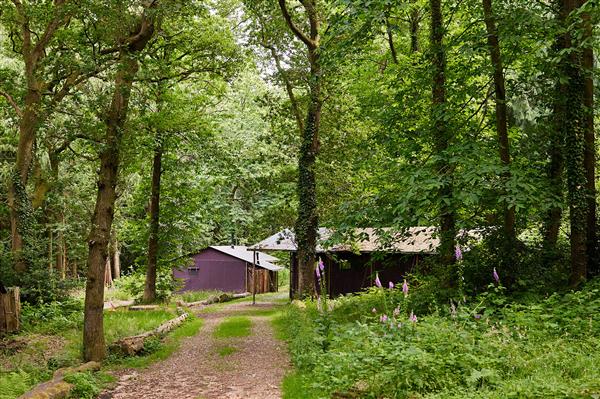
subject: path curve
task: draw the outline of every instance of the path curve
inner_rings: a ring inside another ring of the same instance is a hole
[[[262,316],[248,316],[252,321],[252,330],[250,336],[223,340],[213,338],[213,330],[227,317],[259,309],[272,309],[276,304],[268,302],[259,302],[254,306],[247,302],[241,302],[220,307],[214,313],[198,314],[205,321],[197,335],[183,340],[179,349],[168,358],[154,364],[143,370],[124,370],[117,372],[118,382],[116,387],[101,394],[99,399],[165,399],[170,398],[191,399],[277,399],[281,397],[280,386],[283,378],[290,366],[285,343],[276,338],[269,318]],[[225,356],[219,355],[218,350],[224,344],[235,347],[238,352]]]

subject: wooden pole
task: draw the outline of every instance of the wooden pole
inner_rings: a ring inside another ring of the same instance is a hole
[[[255,274],[256,270],[256,255],[257,257],[256,251],[253,251],[253,264],[252,275],[253,295],[253,300],[252,304],[255,305],[256,303],[256,278]]]

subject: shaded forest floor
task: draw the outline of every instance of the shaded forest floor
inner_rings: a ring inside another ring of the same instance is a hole
[[[258,300],[255,306],[248,300],[227,304],[210,306],[198,311],[196,315],[204,320],[203,326],[197,334],[184,340],[178,350],[167,359],[153,364],[145,369],[125,369],[115,372],[117,380],[116,385],[100,394],[101,399],[166,398],[198,399],[225,398],[231,399],[244,398],[256,398],[273,399],[281,397],[280,386],[284,376],[289,369],[290,365],[285,343],[277,338],[270,319],[281,311],[285,293],[274,296],[265,296]]]

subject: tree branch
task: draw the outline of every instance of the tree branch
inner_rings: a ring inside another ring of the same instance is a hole
[[[63,7],[68,0],[55,0],[54,3],[56,15],[55,16],[46,27],[44,32],[41,37],[36,44],[31,54],[32,58],[32,63],[35,64],[41,59],[44,52],[50,41],[60,26],[68,23],[70,16],[68,15],[61,16],[59,11],[57,10]]]
[[[311,49],[316,49],[317,45],[314,41],[309,38],[295,25],[287,8],[286,0],[278,0],[278,2],[282,12],[282,14],[287,24],[294,34],[299,39],[307,45]],[[311,23],[311,30],[312,28],[312,21]]]
[[[0,95],[6,98],[6,99],[11,106],[12,106],[19,117],[22,117],[22,111],[11,95],[1,90],[0,91]]]

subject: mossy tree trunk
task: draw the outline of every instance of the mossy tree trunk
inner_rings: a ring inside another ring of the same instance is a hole
[[[287,8],[285,0],[278,0],[284,18],[288,26],[295,36],[304,43],[307,49],[308,61],[310,66],[309,79],[309,101],[306,119],[303,127],[298,165],[298,174],[297,193],[299,201],[297,220],[295,226],[296,243],[298,248],[298,288],[295,296],[300,298],[315,295],[315,279],[314,270],[316,263],[316,252],[318,229],[318,210],[317,206],[315,164],[319,149],[319,130],[323,100],[321,95],[322,77],[320,54],[320,23],[316,0],[307,0],[302,2],[308,21],[309,30],[308,34],[304,33],[293,21]]]

